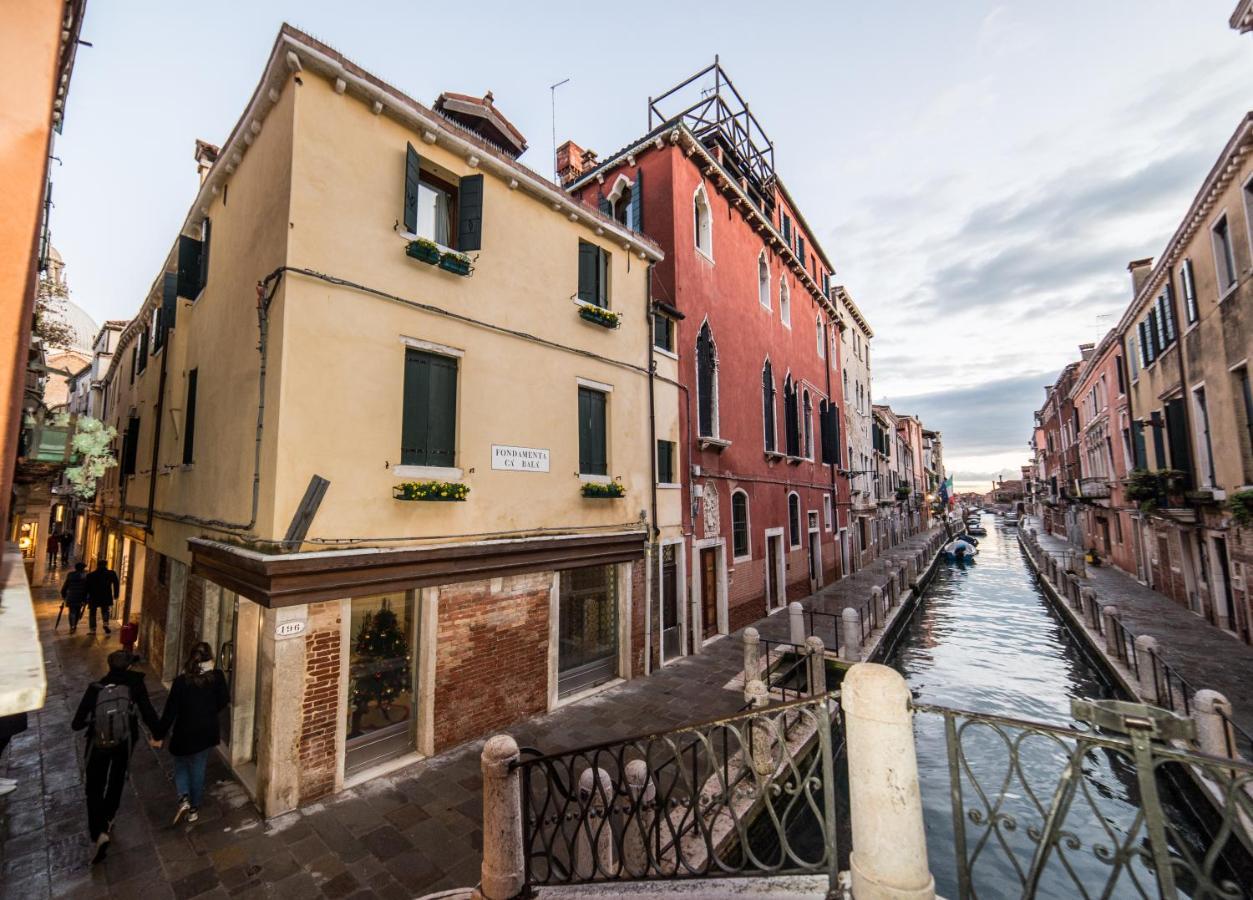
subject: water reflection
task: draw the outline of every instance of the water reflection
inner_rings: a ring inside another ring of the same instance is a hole
[[[980,541],[977,566],[942,565],[889,662],[902,672],[919,702],[1073,727],[1069,703],[1076,697],[1099,698],[1112,696],[1109,686],[1070,636],[1038,587],[1017,543],[1015,530],[984,516],[990,534]],[[997,810],[1016,819],[1017,828],[990,829],[966,816],[968,858],[981,838],[988,839],[972,868],[975,889],[982,896],[1016,896],[1035,845],[1026,832],[1029,825],[1040,825],[1067,757],[1066,748],[1045,737],[1032,737],[1018,745],[1020,765],[1012,768],[1009,744],[1017,734],[1003,735],[981,725],[969,727],[962,740],[965,756],[981,786],[994,801],[1006,782],[1004,805]],[[1081,895],[1077,883],[1099,891],[1113,871],[1100,849],[1117,850],[1136,821],[1138,809],[1135,771],[1129,762],[1103,750],[1091,750],[1084,759],[1084,779],[1065,824],[1079,846],[1061,846],[1035,896],[1070,897]],[[948,756],[943,722],[938,716],[920,715],[916,721],[918,757],[926,817],[928,848],[939,894],[958,896]],[[1157,896],[1154,876],[1137,856],[1120,876],[1110,896]],[[1163,797],[1167,816],[1177,823],[1192,819],[1177,795]],[[964,786],[963,806],[987,812],[971,781]],[[1189,843],[1201,843],[1194,827],[1184,835]],[[1138,838],[1126,850],[1145,847]]]

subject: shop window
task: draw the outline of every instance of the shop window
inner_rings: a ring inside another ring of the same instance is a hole
[[[605,683],[618,675],[618,624],[615,567],[610,565],[565,570],[561,573],[559,595],[558,676],[558,696],[563,697]]]
[[[414,723],[416,708],[415,674],[417,655],[415,603],[411,592],[352,598],[350,611],[346,748],[346,774],[352,774],[414,749],[416,738]]]

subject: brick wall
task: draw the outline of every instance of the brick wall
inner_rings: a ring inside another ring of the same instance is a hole
[[[153,672],[159,679],[172,678],[176,673],[163,673],[165,647],[165,637],[168,609],[168,560],[166,568],[167,573],[166,584],[159,583],[160,553],[147,547],[142,547],[138,549],[145,554],[144,577],[140,618],[140,633],[137,651],[144,656]],[[136,585],[132,590],[138,590],[140,586]]]
[[[300,772],[300,803],[307,803],[334,791],[337,764],[336,731],[340,708],[341,622],[339,600],[309,605],[309,629],[305,638],[305,675],[299,748]]]
[[[547,709],[547,694],[551,572],[539,572],[501,579],[446,585],[439,587],[434,716],[434,743],[436,753]]]
[[[808,571],[808,552],[804,545],[795,549],[787,550],[785,557],[785,578],[787,585],[786,598],[789,602],[803,599],[810,594]]]

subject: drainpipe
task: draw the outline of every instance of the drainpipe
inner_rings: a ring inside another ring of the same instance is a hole
[[[648,556],[646,572],[645,643],[644,674],[651,674],[652,624],[652,576],[655,562],[660,560],[658,538],[660,531],[657,519],[658,498],[657,479],[657,447],[655,397],[655,363],[651,285],[654,263],[647,264],[645,284],[645,333],[648,357],[648,389],[650,484],[651,522],[650,544],[652,551]],[[659,579],[658,585],[659,591],[662,585]]]
[[[838,546],[840,542],[839,529],[839,511],[841,506],[836,473],[841,448],[839,444],[843,439],[842,433],[837,440],[836,449],[836,460],[830,464],[830,474],[832,494],[833,535]],[[828,400],[828,413],[830,417],[833,404],[833,394],[831,372],[832,365],[838,361],[834,358],[836,354],[835,347],[839,346],[840,341],[828,341],[826,332],[822,338],[828,345],[826,349],[825,372],[826,388]],[[837,556],[841,561],[840,579],[847,577],[849,573],[843,570],[843,558],[837,545]],[[841,395],[841,413],[844,400]]]
[[[170,329],[166,328],[165,337],[162,349],[162,355],[155,409],[155,426],[151,459],[147,509],[144,529],[146,534],[153,535],[153,523],[156,487],[162,431],[168,359],[171,351],[169,339]]]

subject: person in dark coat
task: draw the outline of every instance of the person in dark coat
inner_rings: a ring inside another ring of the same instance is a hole
[[[89,615],[89,632],[94,633],[96,628],[96,613],[100,609],[104,634],[110,634],[109,621],[111,608],[120,593],[120,581],[117,573],[109,569],[106,559],[98,560],[96,569],[87,575]]]
[[[206,764],[211,750],[220,743],[219,713],[229,704],[229,690],[223,673],[214,667],[212,650],[207,643],[199,642],[193,648],[183,671],[173,682],[160,720],[160,734],[168,735],[169,749],[174,759],[175,783],[180,797],[173,821],[176,825],[186,816],[189,822],[196,822],[203,797]]]
[[[118,650],[108,656],[109,670],[100,681],[90,684],[85,691],[71,724],[74,730],[88,730],[85,746],[86,793],[89,833],[96,846],[92,862],[98,862],[104,858],[108,848],[113,821],[118,811],[126,778],[131,750],[140,737],[139,717],[152,736],[160,735],[160,721],[150,700],[144,680],[144,674],[132,668],[138,658],[127,652]],[[117,747],[103,748],[94,746],[94,718],[100,687],[111,683],[128,687],[132,705],[129,726],[129,740]],[[157,741],[150,737],[150,745],[159,746]]]
[[[59,553],[60,542],[59,535],[55,533],[50,533],[46,541],[47,568],[50,570],[56,567]]]
[[[75,564],[74,571],[67,575],[60,592],[63,599],[70,612],[69,620],[70,634],[75,632],[84,606],[88,600],[88,584],[86,572],[86,564],[81,561]]]
[[[67,567],[74,541],[73,533],[67,531],[62,534],[60,540],[60,558],[62,567]]]

